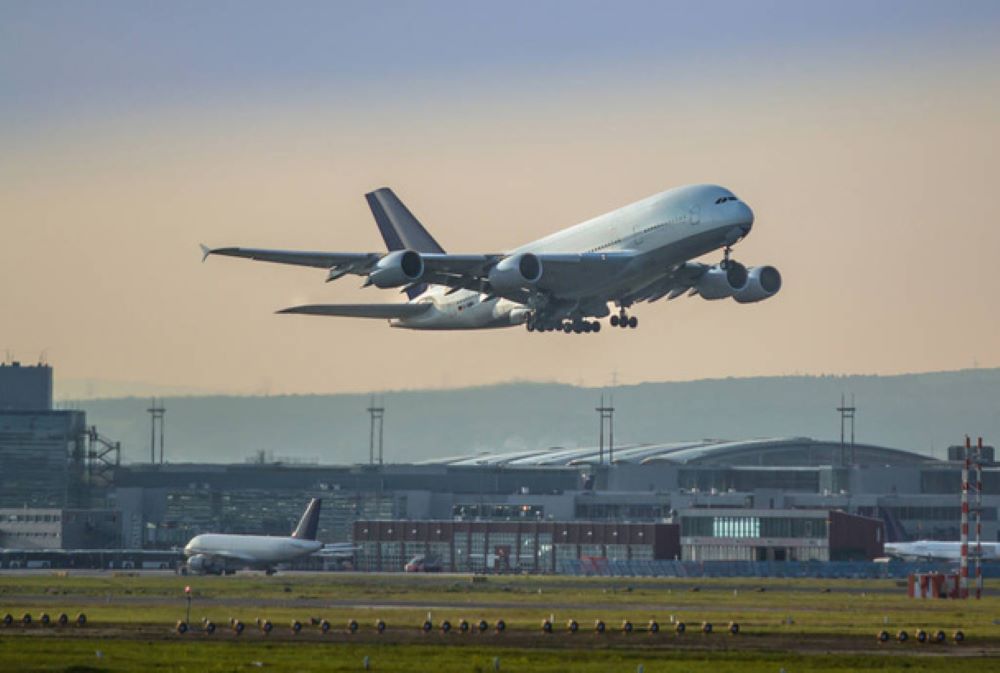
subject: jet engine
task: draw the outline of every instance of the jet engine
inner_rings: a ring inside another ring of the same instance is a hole
[[[190,557],[187,562],[188,570],[197,574],[209,574],[217,571],[212,564],[211,559],[207,556],[202,554],[198,554]]]
[[[694,287],[703,298],[710,300],[722,299],[735,296],[746,288],[748,280],[748,273],[746,268],[740,263],[730,260],[724,267],[720,264],[709,268],[698,280]]]
[[[523,324],[528,320],[532,313],[531,309],[523,308],[514,308],[508,313],[510,324],[515,325]]]
[[[380,288],[388,288],[399,287],[417,282],[423,277],[425,268],[423,260],[419,253],[411,250],[397,250],[386,255],[379,260],[368,277],[368,283]]]
[[[505,258],[495,265],[489,272],[488,279],[491,286],[496,293],[501,294],[535,284],[541,279],[543,272],[541,261],[533,253],[522,253]]]
[[[732,297],[739,303],[751,303],[770,298],[781,289],[782,281],[781,276],[777,269],[771,266],[758,266],[749,268],[746,286]]]

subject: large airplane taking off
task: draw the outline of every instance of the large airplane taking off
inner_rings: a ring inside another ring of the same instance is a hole
[[[961,557],[961,542],[921,540],[913,542],[884,543],[885,555],[905,561],[959,561]],[[995,561],[1000,560],[1000,543],[992,542],[981,542],[982,552],[982,560],[987,561]],[[969,549],[970,557],[975,551],[975,543],[969,542]]]
[[[283,537],[256,535],[212,534],[202,534],[192,538],[183,550],[188,559],[187,566],[191,572],[202,574],[229,574],[239,568],[261,568],[272,574],[276,565],[324,550],[331,553],[337,550],[316,540],[321,500],[313,498],[291,536]]]
[[[495,254],[448,254],[388,187],[365,195],[389,252],[350,253],[293,251],[229,247],[210,249],[202,245],[203,259],[213,254],[327,269],[327,282],[351,274],[366,277],[365,286],[403,289],[410,300],[406,303],[374,304],[313,304],[282,309],[279,313],[387,319],[393,327],[429,330],[483,329],[525,324],[528,331],[598,332],[602,324],[597,320],[609,316],[612,327],[635,328],[639,321],[627,311],[636,303],[696,294],[708,300],[731,298],[740,303],[757,302],[774,296],[783,284],[778,270],[771,266],[746,267],[730,257],[731,247],[750,233],[754,219],[752,210],[729,190],[715,185],[694,185],[668,190],[507,252]],[[690,261],[720,248],[724,259],[713,265]],[[619,310],[613,315],[609,303]]]

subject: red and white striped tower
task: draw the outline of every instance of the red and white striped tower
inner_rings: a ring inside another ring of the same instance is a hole
[[[975,518],[975,596],[977,600],[981,598],[983,585],[982,566],[981,525],[982,499],[982,438],[978,437],[975,458],[976,495],[974,512]]]
[[[969,476],[971,457],[971,439],[966,435],[965,446],[965,453],[962,474],[961,508],[960,543],[960,571],[959,598],[968,598],[968,558],[969,524]]]

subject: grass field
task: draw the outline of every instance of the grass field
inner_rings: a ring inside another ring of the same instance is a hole
[[[894,581],[748,580],[671,580],[588,578],[427,576],[339,574],[243,575],[232,577],[182,577],[156,574],[79,576],[44,573],[0,576],[0,616],[32,614],[35,624],[0,627],[0,671],[140,671],[153,670],[240,671],[244,670],[331,671],[361,670],[366,655],[372,671],[493,671],[496,657],[502,671],[638,671],[744,672],[886,670],[931,671],[1000,671],[1000,584],[987,584],[987,597],[980,601],[913,601]],[[502,618],[509,628],[502,634],[443,634],[441,620],[495,621]],[[192,625],[206,617],[220,626],[214,636],[195,631],[180,637],[172,627],[186,614],[185,585],[192,586]],[[42,612],[88,615],[86,627],[41,627],[36,622]],[[948,644],[917,644],[913,638],[918,628],[948,633]],[[910,632],[910,642],[877,644],[874,636],[881,630]],[[275,630],[266,637],[253,624],[258,617],[272,621]],[[248,625],[239,638],[226,627],[233,616]],[[322,617],[332,622],[330,633],[323,634],[308,620]],[[709,636],[696,632],[703,621],[712,621],[716,632]],[[565,624],[570,617],[580,623],[580,633],[567,635]],[[592,631],[595,619],[606,621],[608,632],[599,636]],[[723,631],[731,620],[740,624],[740,636],[730,636]],[[949,641],[956,628],[968,636],[961,646]],[[659,635],[644,632],[650,618],[661,624]],[[429,615],[436,628],[426,635],[418,628]],[[678,637],[671,624],[684,620],[689,632]],[[352,635],[344,628],[350,618],[358,621],[361,630]],[[541,621],[552,617],[555,633],[542,633]],[[380,636],[372,626],[379,617],[389,626]],[[637,627],[629,636],[620,631],[625,618]],[[302,632],[294,635],[289,625],[295,619],[305,624]]]

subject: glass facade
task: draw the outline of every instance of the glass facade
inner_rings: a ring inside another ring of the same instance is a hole
[[[538,572],[550,572],[553,567],[553,542],[551,533],[539,533],[538,544]]]
[[[473,532],[471,535],[471,548],[469,554],[469,570],[473,572],[485,572],[487,565],[486,535],[482,532]]]
[[[402,544],[398,542],[383,542],[381,545],[381,569],[385,571],[392,571],[397,572],[402,571],[405,564],[408,559],[403,559],[403,551]]]
[[[509,521],[521,519],[540,520],[544,518],[544,507],[540,505],[519,504],[490,504],[475,503],[471,504],[457,504],[452,507],[452,515],[455,520],[488,520]]]
[[[534,570],[536,565],[535,535],[532,533],[522,535],[518,560],[519,567],[525,570]]]
[[[355,524],[353,532],[359,545],[357,567],[366,570],[398,571],[413,556],[425,555],[437,561],[444,571],[484,573],[503,572],[549,573],[580,567],[581,559],[593,560],[595,567],[606,567],[606,559],[673,559],[680,555],[679,525],[673,524],[604,524],[572,522],[557,523],[547,522],[537,523],[426,521],[363,521]],[[411,539],[403,541],[397,540],[401,535]]]
[[[828,537],[828,524],[825,517],[800,517],[784,516],[764,517],[735,515],[729,516],[690,515],[682,517],[682,534],[686,537],[751,538],[817,538],[824,539]]]

